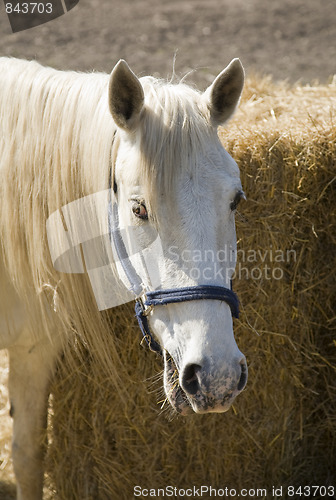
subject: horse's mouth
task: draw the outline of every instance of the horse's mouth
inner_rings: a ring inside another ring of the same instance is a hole
[[[174,410],[181,415],[185,416],[194,412],[190,403],[185,393],[181,387],[179,383],[179,373],[175,363],[172,357],[164,350],[164,360],[165,364],[164,373],[164,386],[166,394],[167,399]]]

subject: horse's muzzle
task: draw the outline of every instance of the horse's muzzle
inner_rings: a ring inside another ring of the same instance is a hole
[[[182,367],[179,375],[173,359],[168,355],[165,359],[165,387],[168,399],[170,403],[177,412],[183,415],[191,413],[192,411],[197,413],[224,412],[228,410],[236,397],[245,388],[247,381],[247,366],[245,357],[243,355],[233,363],[233,366],[229,368],[224,365],[218,368],[212,366],[208,363],[196,364],[189,363]]]

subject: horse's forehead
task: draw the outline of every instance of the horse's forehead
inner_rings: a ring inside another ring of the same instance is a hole
[[[222,146],[219,142],[208,146],[196,156],[190,168],[180,169],[180,179],[190,180],[195,188],[199,191],[209,191],[208,194],[210,197],[212,190],[215,194],[218,190],[226,192],[231,192],[232,190],[241,188],[240,175],[239,167],[236,162],[232,157]],[[179,187],[179,182],[177,181],[177,190]]]
[[[166,153],[160,155],[157,164],[152,164],[143,157],[136,141],[131,145],[128,141],[121,147],[119,152],[121,157],[119,173],[124,178],[125,184],[132,188],[136,186],[145,188],[145,194],[169,200],[174,198],[173,195],[186,189],[186,185],[196,188],[199,193],[207,191],[208,196],[220,190],[227,192],[241,188],[239,167],[231,156],[216,138],[199,148],[191,146],[189,151],[182,152],[170,151],[168,145],[165,145]]]

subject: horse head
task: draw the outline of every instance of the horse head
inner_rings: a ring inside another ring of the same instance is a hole
[[[117,128],[118,148],[114,163],[113,183],[120,226],[134,228],[133,237],[126,238],[127,252],[134,253],[134,247],[144,249],[155,233],[159,244],[149,260],[156,272],[149,273],[139,261],[136,271],[147,289],[176,290],[209,285],[229,289],[236,261],[235,211],[240,200],[244,197],[237,165],[218,140],[217,128],[228,120],[238,104],[244,83],[244,70],[239,60],[235,59],[217,77],[205,92],[201,93],[182,83],[175,84],[162,82],[151,77],[137,78],[125,61],[120,61],[112,71],[109,88],[109,108]],[[148,324],[162,350],[164,358],[164,386],[167,399],[178,412],[184,414],[191,413],[222,412],[228,410],[236,396],[244,389],[247,379],[247,369],[245,357],[238,348],[234,338],[232,312],[226,300],[201,300],[179,301],[150,309],[147,316]]]

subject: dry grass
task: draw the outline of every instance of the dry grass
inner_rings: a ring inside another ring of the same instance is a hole
[[[246,253],[240,256],[241,276],[237,275],[234,286],[241,300],[242,315],[235,325],[236,338],[240,348],[248,356],[249,380],[247,388],[227,414],[176,418],[162,403],[161,360],[147,350],[139,347],[140,336],[131,305],[116,309],[115,325],[117,345],[125,370],[123,382],[124,399],[115,393],[114,383],[88,353],[84,364],[78,360],[76,371],[61,367],[53,387],[48,464],[48,479],[51,489],[58,489],[53,498],[64,500],[128,500],[133,497],[133,486],[157,487],[171,484],[182,488],[205,484],[220,487],[248,488],[278,485],[331,484],[336,478],[336,389],[335,385],[336,353],[335,310],[336,297],[335,276],[336,86],[295,87],[274,84],[268,79],[255,78],[248,81],[241,107],[235,118],[221,134],[224,143],[239,164],[247,200],[237,217],[238,247]],[[284,257],[285,261],[276,261],[280,252],[295,251]],[[267,279],[273,273],[282,279]]]

